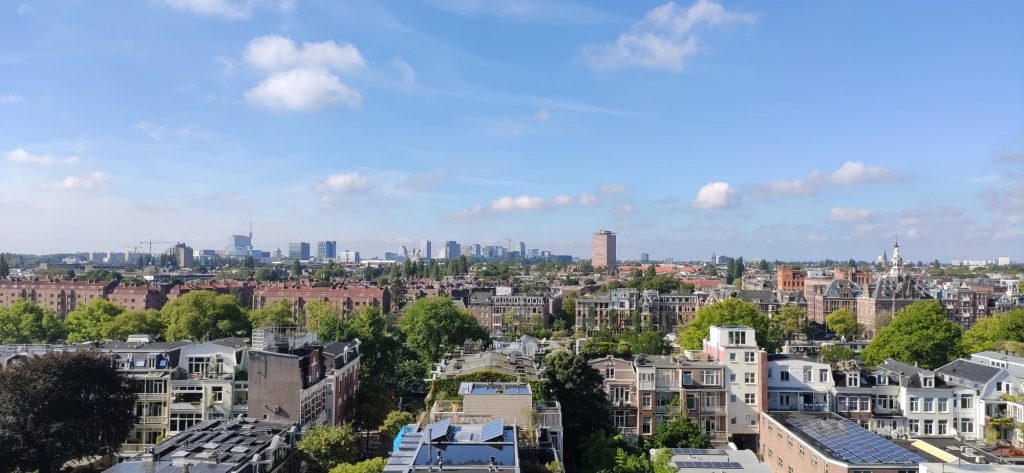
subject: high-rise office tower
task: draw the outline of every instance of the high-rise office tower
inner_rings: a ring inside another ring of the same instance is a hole
[[[616,234],[606,230],[602,229],[592,235],[592,266],[596,269],[614,269],[616,265]]]

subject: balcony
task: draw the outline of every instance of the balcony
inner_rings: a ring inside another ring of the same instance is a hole
[[[166,393],[137,393],[137,399],[140,401],[166,401],[168,394]]]
[[[139,416],[137,423],[139,424],[162,425],[167,423],[167,416]]]
[[[136,444],[124,443],[126,444],[121,444],[117,454],[120,456],[124,456],[129,457],[146,451],[155,444]]]
[[[703,415],[726,415],[727,411],[726,406],[710,406],[702,405],[700,408],[700,413]]]

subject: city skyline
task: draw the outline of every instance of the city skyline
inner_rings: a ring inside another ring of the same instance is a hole
[[[10,79],[0,86],[0,204],[17,231],[0,232],[0,252],[128,251],[143,240],[180,241],[196,249],[220,249],[255,221],[253,246],[268,251],[296,242],[338,241],[337,250],[357,250],[368,256],[431,240],[436,254],[442,241],[504,245],[507,238],[560,254],[589,255],[591,234],[602,227],[617,233],[619,258],[702,260],[714,253],[774,260],[873,259],[899,238],[910,260],[1024,258],[1024,65],[1020,2],[991,2],[966,8],[920,2],[786,5],[739,1],[611,3],[436,0],[387,5],[369,2],[323,5],[300,1],[169,0],[106,6],[44,2],[3,5],[0,23],[7,40],[0,47],[0,72]]]

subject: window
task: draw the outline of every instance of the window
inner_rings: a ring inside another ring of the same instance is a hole
[[[870,397],[868,396],[861,396],[859,399],[860,408],[859,410],[864,412],[868,412],[870,409]]]
[[[736,361],[736,353],[734,352],[730,353],[729,354],[729,361],[734,362]]]
[[[973,433],[973,419],[962,418],[961,421],[961,433]]]
[[[744,358],[746,363],[754,363],[755,361],[755,353],[751,351],[748,351],[744,353]]]
[[[649,417],[643,417],[642,422],[642,433],[645,434],[650,434],[651,432],[651,418]]]
[[[736,380],[736,374],[731,372],[729,376],[730,382],[735,382]]]
[[[768,379],[772,379],[773,377],[773,369],[769,367],[768,369],[767,367],[767,377]]]
[[[630,391],[629,386],[612,386],[610,390],[611,398],[612,403],[626,403],[630,401],[629,397]]]
[[[788,371],[784,370],[780,371],[780,380],[783,381],[789,381],[790,377]]]
[[[605,378],[608,379],[614,379],[615,377],[615,369],[613,365],[611,366],[607,366],[605,372]]]
[[[652,406],[652,395],[649,393],[644,393],[642,398],[643,406],[646,409],[650,409]]]
[[[223,387],[217,386],[211,387],[211,396],[214,403],[223,403]]]
[[[742,331],[729,331],[728,334],[728,343],[731,345],[746,345],[746,332]]]
[[[924,430],[923,434],[926,435],[933,435],[934,433],[934,421],[932,420],[925,420],[923,426],[924,424]]]
[[[808,383],[812,381],[812,372],[810,368],[805,368],[803,371],[803,382]]]
[[[938,435],[947,435],[948,429],[948,421],[946,420],[939,420],[938,423]]]
[[[875,384],[878,385],[887,385],[888,383],[888,378],[887,374],[879,373],[875,375]]]
[[[210,357],[190,357],[188,360],[188,367],[189,373],[205,373],[209,365]]]
[[[876,408],[881,409],[894,409],[895,403],[894,398],[890,395],[875,395],[875,404]]]
[[[736,403],[737,401],[737,397],[734,393],[733,395],[730,395],[730,403]]]
[[[757,415],[747,415],[747,425],[751,427],[753,427],[757,425],[757,421],[758,417]]]
[[[827,382],[828,380],[828,370],[826,369],[819,369],[819,382]]]
[[[753,405],[756,401],[756,397],[754,393],[749,393],[745,394],[745,403],[749,405]]]
[[[919,400],[915,397],[910,397],[909,400],[909,408],[910,412],[920,412],[920,405]]]
[[[704,402],[705,407],[714,408],[718,406],[718,398],[714,396],[705,396],[704,398],[705,404]]]
[[[973,396],[969,395],[962,395],[960,398],[960,403],[959,407],[962,409],[968,409],[973,408]]]
[[[198,413],[172,413],[170,416],[170,431],[179,432],[187,429],[202,421],[202,414]]]
[[[918,434],[920,430],[920,421],[916,419],[910,419],[909,422],[909,429],[910,433],[914,434]]]
[[[692,372],[690,371],[684,371],[683,374],[683,384],[689,386],[689,385],[693,385],[693,379]]]
[[[847,384],[848,387],[860,387],[860,378],[859,373],[851,372],[846,374]]]
[[[704,385],[709,385],[716,386],[720,384],[719,373],[715,371],[708,370],[703,372],[703,381],[702,379]]]
[[[926,376],[928,377],[922,377],[922,383],[923,387],[927,388],[934,387],[934,377],[930,376]]]
[[[934,399],[932,398],[925,398],[923,399],[924,401],[923,406],[924,412],[934,412]]]
[[[621,428],[628,427],[626,423],[626,411],[620,410],[615,410],[613,418],[614,426],[617,428]]]
[[[745,373],[744,376],[744,382],[747,384],[755,384],[756,382],[756,378],[755,373]]]
[[[697,398],[695,394],[686,394],[686,410],[695,410],[698,406],[697,402]]]

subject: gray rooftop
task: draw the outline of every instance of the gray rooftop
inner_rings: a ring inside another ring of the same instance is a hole
[[[957,359],[937,369],[936,372],[951,378],[957,378],[975,383],[983,384],[987,383],[1003,370],[1000,368],[991,366],[963,359]],[[947,380],[956,383],[954,379]],[[965,383],[957,383],[958,384],[967,384]]]

